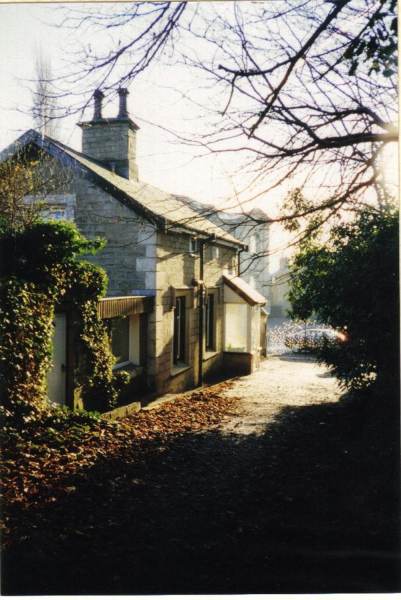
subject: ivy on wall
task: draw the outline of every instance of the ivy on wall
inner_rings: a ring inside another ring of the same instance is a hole
[[[112,368],[114,360],[110,350],[106,327],[98,315],[97,302],[106,292],[107,278],[105,272],[99,267],[79,258],[82,254],[97,253],[105,245],[101,239],[88,240],[79,232],[74,224],[62,221],[54,222],[37,221],[13,230],[3,226],[0,230],[0,253],[7,257],[7,261],[2,261],[0,276],[0,288],[2,311],[0,318],[0,367],[2,375],[2,405],[6,410],[27,420],[46,407],[46,377],[51,365],[54,310],[62,301],[67,301],[75,307],[80,319],[80,342],[85,355],[86,376],[81,391],[85,409],[104,411],[112,408],[116,404],[118,393],[126,381],[127,374],[113,375]]]

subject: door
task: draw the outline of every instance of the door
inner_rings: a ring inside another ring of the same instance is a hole
[[[66,395],[66,360],[67,356],[66,347],[66,313],[56,313],[54,318],[55,328],[52,341],[53,345],[53,365],[47,379],[48,393],[48,397],[52,402],[61,406],[65,405]]]

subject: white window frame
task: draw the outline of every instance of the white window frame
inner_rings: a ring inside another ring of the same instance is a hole
[[[197,238],[195,237],[190,237],[189,242],[189,250],[190,254],[194,254],[198,252],[199,248],[199,242]]]
[[[125,318],[129,319],[129,360],[113,364],[113,370],[132,364],[136,366],[140,366],[140,314],[132,315]]]

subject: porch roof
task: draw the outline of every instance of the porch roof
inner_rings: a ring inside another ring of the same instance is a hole
[[[223,280],[225,284],[235,292],[249,304],[252,306],[257,305],[263,306],[267,303],[267,299],[257,291],[253,288],[243,279],[241,277],[229,274],[228,271],[223,271]]]
[[[98,309],[100,318],[110,318],[120,316],[125,316],[143,313],[152,312],[154,305],[154,296],[127,296],[125,297],[118,297],[102,298],[98,304]]]

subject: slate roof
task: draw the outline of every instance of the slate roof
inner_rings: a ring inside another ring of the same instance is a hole
[[[161,229],[166,231],[170,230],[194,234],[198,234],[200,238],[214,237],[221,242],[247,249],[247,245],[233,237],[199,211],[194,209],[193,201],[185,197],[171,194],[158,189],[144,182],[131,181],[107,169],[102,163],[87,156],[61,143],[46,136],[42,136],[34,130],[29,130],[11,145],[0,153],[0,161],[6,160],[32,144],[40,148],[56,158],[62,163],[73,167],[75,171],[81,172],[82,176],[89,178],[104,190]]]

